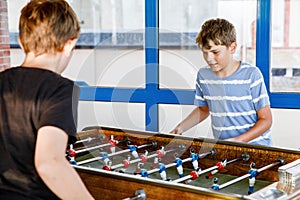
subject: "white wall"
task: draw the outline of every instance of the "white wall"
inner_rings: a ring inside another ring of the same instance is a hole
[[[143,51],[123,50],[121,51],[113,50],[113,52],[88,50],[75,50],[74,54],[68,67],[63,75],[77,81],[86,81],[89,85],[112,86],[119,86],[126,85],[132,87],[141,87],[144,80],[144,71],[141,69],[144,61]],[[142,103],[122,103],[100,102],[94,102],[80,101],[79,108],[78,131],[87,126],[97,125],[139,130],[145,130],[145,105]],[[175,53],[167,52],[161,54],[161,68],[162,74],[160,78],[163,86],[167,88],[177,88],[183,85],[188,89],[193,88],[193,84],[198,66],[202,64],[201,55],[195,50],[190,52]],[[300,110],[294,109],[272,109],[273,117],[272,137],[276,146],[300,149],[300,126],[297,126],[299,122]],[[187,116],[195,106],[189,105],[159,105],[159,122],[160,132],[168,132],[173,129],[175,125]],[[205,122],[189,130],[186,134],[192,137],[202,136],[205,137],[212,137],[210,126],[210,120],[206,120]],[[11,49],[11,60],[12,66],[16,66],[20,64],[24,56],[20,49]],[[174,82],[167,74],[170,72],[180,74],[180,81]]]

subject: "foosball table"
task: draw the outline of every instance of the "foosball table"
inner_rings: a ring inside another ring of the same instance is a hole
[[[154,200],[161,199],[165,200],[174,199],[300,199],[300,190],[298,180],[297,170],[292,177],[287,176],[288,168],[300,169],[300,151],[294,150],[221,141],[205,138],[192,138],[180,135],[119,129],[107,127],[92,127],[78,133],[78,141],[74,144],[69,146],[66,156],[77,171],[88,189],[96,199],[137,199],[141,200],[148,199]]]

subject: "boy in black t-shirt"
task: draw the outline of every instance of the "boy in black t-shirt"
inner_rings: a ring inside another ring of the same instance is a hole
[[[86,199],[93,199],[73,167],[69,163],[65,157],[67,144],[76,141],[76,132],[77,110],[79,95],[79,89],[71,80],[64,78],[60,75],[64,70],[69,62],[78,37],[80,33],[80,27],[75,13],[65,0],[31,0],[22,10],[19,25],[19,42],[26,55],[21,66],[8,69],[0,73],[0,195],[0,199]]]

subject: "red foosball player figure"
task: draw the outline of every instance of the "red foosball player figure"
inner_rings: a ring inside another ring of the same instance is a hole
[[[255,164],[253,161],[250,165],[250,170],[247,172],[250,174],[249,179],[249,189],[248,193],[249,195],[253,193],[254,191],[254,186],[256,178],[256,177],[258,174],[257,168],[256,170],[255,168]]]
[[[111,149],[111,153],[115,153],[115,149],[117,144],[118,144],[118,141],[116,140],[114,140],[114,136],[112,134],[110,137],[109,143],[111,144],[110,151]]]
[[[103,169],[108,171],[112,171],[111,164],[112,166],[112,162],[110,160],[106,163],[107,164],[103,166]]]
[[[75,159],[76,153],[77,152],[73,149],[73,145],[70,145],[70,149],[68,149],[66,155],[71,165],[77,165],[77,163]]]
[[[157,154],[158,156],[156,157],[160,158],[163,157],[166,153],[163,146],[162,146],[160,150],[157,150]]]
[[[157,167],[157,166],[159,162],[159,158],[157,157],[155,157],[151,167],[152,167],[152,169],[158,168]]]
[[[124,166],[124,168],[128,168],[130,165],[130,160],[131,158],[129,154],[126,160],[125,158],[122,162]]]
[[[227,161],[227,159],[224,159],[222,162],[218,162],[216,165],[217,167],[218,168],[212,171],[207,175],[206,176],[207,179],[211,179],[213,176],[215,174],[219,171],[226,167]]]
[[[145,150],[144,154],[141,155],[140,158],[143,163],[145,163],[148,159],[148,152],[149,151]]]
[[[196,180],[199,176],[200,175],[196,172],[198,171],[192,171],[191,173],[190,171],[191,180]]]
[[[122,163],[124,167],[119,170],[120,173],[125,173],[125,170],[129,167],[131,163],[130,162],[131,156],[129,155],[128,154],[127,158],[122,161]]]
[[[141,169],[144,165],[144,163],[140,162],[137,164],[137,166],[134,174],[140,174],[141,173]]]

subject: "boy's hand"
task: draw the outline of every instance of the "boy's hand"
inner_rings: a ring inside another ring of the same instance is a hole
[[[170,132],[172,134],[177,134],[181,135],[183,132],[183,130],[179,127],[177,127]]]
[[[224,140],[226,141],[237,142],[242,142],[236,138],[228,138]]]

